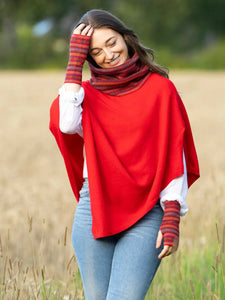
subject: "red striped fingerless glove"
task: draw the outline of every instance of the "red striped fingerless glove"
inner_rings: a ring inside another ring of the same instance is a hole
[[[86,59],[89,47],[90,40],[90,36],[76,34],[72,34],[70,42],[70,54],[64,83],[75,83],[81,85],[82,79],[82,71],[83,65]]]
[[[165,203],[164,216],[161,224],[160,229],[163,235],[164,241],[164,245],[166,245],[173,246],[174,242],[175,239],[179,239],[179,232],[180,212],[180,205],[178,201],[165,201]]]

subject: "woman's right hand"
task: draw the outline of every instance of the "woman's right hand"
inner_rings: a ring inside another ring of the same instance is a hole
[[[84,35],[91,36],[93,32],[93,28],[92,25],[87,25],[83,23],[81,24],[74,29],[73,34]]]
[[[86,59],[88,53],[90,41],[91,36],[93,32],[93,27],[90,25],[81,24],[75,28],[71,37],[70,42],[70,54],[64,83],[66,84],[66,90],[71,90],[78,91],[81,85],[82,81],[82,73],[83,65]]]

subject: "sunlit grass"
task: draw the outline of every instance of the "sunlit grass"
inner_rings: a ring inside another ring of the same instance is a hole
[[[0,177],[1,204],[0,209],[0,300],[29,299],[71,299],[80,300],[84,299],[81,281],[70,238],[76,203],[70,187],[62,158],[48,129],[49,115],[49,107],[64,79],[64,72],[39,72],[0,72],[0,83],[1,95],[0,102],[1,124],[0,129],[1,149],[0,164],[1,168]],[[155,277],[146,299],[180,300],[222,300],[225,294],[224,285],[224,233],[225,189],[224,185],[225,163],[224,156],[225,142],[224,138],[225,126],[224,118],[225,104],[224,100],[225,88],[224,84],[225,73],[188,71],[176,72],[170,71],[170,75],[182,97],[190,118],[200,163],[201,177],[191,188],[188,197],[189,212],[181,221],[181,236],[179,249],[177,253],[163,261]]]

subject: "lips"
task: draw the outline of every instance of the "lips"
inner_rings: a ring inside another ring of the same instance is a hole
[[[120,55],[119,55],[111,61],[109,62],[110,66],[114,66],[118,64],[120,61]]]

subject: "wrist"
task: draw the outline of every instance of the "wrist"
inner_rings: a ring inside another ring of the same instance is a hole
[[[80,61],[85,60],[89,49],[90,39],[92,37],[84,35],[72,34],[70,41],[70,56],[74,56],[78,58],[79,58]]]
[[[161,224],[160,229],[163,235],[164,241],[164,245],[168,245],[173,246],[175,240],[179,239],[179,233],[180,213],[180,205],[178,201],[166,201],[165,203],[164,216]]]
[[[82,71],[83,65],[86,59],[89,47],[90,37],[90,36],[74,34],[71,36],[70,45],[70,54],[65,78],[64,83],[72,83],[76,84],[81,85],[82,81]]]

